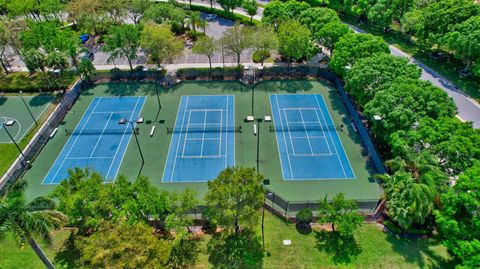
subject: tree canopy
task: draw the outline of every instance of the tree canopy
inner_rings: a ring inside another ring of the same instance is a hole
[[[355,200],[350,200],[345,198],[345,193],[337,193],[330,202],[327,199],[327,197],[320,201],[319,212],[319,223],[331,223],[332,230],[339,233],[343,236],[348,237],[352,236],[357,228],[360,226],[363,221],[362,217],[357,212],[358,207]]]
[[[365,106],[364,112],[366,116],[372,124],[372,129],[375,135],[382,141],[389,141],[389,136],[396,131],[401,130],[410,130],[418,120],[424,117],[430,117],[435,119],[441,117],[454,115],[456,111],[456,107],[452,99],[442,90],[434,86],[429,82],[414,79],[400,78],[396,80],[386,89],[377,93]],[[380,116],[382,120],[374,120],[374,116]]]
[[[285,59],[288,65],[290,64],[291,60],[298,61],[309,57],[313,55],[314,50],[314,46],[311,40],[311,32],[304,26],[297,21],[292,20],[281,24],[278,32],[279,52]]]
[[[389,48],[381,37],[374,36],[370,34],[361,34],[349,33],[340,38],[340,39],[335,46],[330,63],[331,68],[342,77],[346,75],[347,71],[357,60],[371,56],[377,53],[389,53]]]
[[[254,168],[235,167],[231,167],[222,171],[216,179],[208,182],[208,191],[205,198],[207,209],[206,215],[215,222],[225,227],[234,227],[236,232],[240,232],[240,226],[245,226],[252,229],[259,219],[259,209],[262,207],[264,198],[262,182],[263,176],[257,173]]]
[[[402,57],[398,57],[388,54],[382,53],[380,54],[375,54],[370,57],[363,58],[354,63],[352,67],[348,72],[345,78],[345,89],[355,97],[355,101],[362,107],[375,96],[377,92],[387,89],[398,77],[402,77],[414,79],[419,79],[421,74],[420,70],[416,65],[408,63],[408,59]]]

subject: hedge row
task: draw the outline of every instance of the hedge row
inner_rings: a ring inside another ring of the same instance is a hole
[[[210,72],[210,68],[186,68],[178,69],[176,73],[178,77],[188,80],[194,80],[200,77],[208,77],[211,75],[212,80],[221,80],[227,77],[233,77],[237,79],[243,76],[243,70],[245,69],[241,65],[240,68],[234,67],[229,67],[223,68],[219,67],[213,68]]]
[[[145,71],[143,66],[137,66],[133,71],[129,70],[122,70],[118,68],[114,68],[108,71],[108,76],[112,81],[127,80],[142,80],[147,78],[152,79],[159,80],[164,78],[167,70],[161,69],[162,70],[154,69],[149,69]],[[104,72],[99,72],[102,73]]]
[[[22,91],[25,92],[47,92],[67,89],[72,83],[76,80],[77,76],[74,72],[63,72],[62,74],[58,75],[50,73],[36,73],[32,75],[27,72],[15,72],[0,77],[0,92],[5,92],[10,93]]]

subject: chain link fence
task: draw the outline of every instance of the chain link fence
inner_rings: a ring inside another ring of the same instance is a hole
[[[60,102],[28,144],[22,151],[24,156],[20,155],[17,158],[0,180],[0,190],[8,183],[18,179],[31,167],[31,161],[35,159],[40,152],[51,137],[52,134],[74,104],[84,85],[82,81],[78,80],[71,89],[64,94]]]

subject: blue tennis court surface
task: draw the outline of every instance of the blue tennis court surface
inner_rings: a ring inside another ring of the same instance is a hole
[[[234,165],[234,95],[213,95],[211,96],[182,96],[180,102],[177,115],[164,172],[163,178],[163,182],[197,182],[215,179],[221,171],[230,166]]]
[[[350,178],[356,178],[354,174],[341,142],[322,96],[318,94],[275,94],[270,96],[270,99],[275,127],[282,168],[283,178],[289,180],[343,179]]]
[[[118,123],[121,118],[125,118],[134,121],[139,117],[141,111],[145,101],[145,97],[96,97],[92,101],[62,150],[43,182],[43,184],[59,184],[63,179],[68,178],[68,169],[78,167],[83,168],[87,167],[99,173],[105,178],[105,182],[111,182],[115,179],[132,134],[132,129],[130,125],[126,124],[121,125]]]

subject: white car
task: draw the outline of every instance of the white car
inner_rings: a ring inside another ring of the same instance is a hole
[[[206,20],[209,21],[215,20],[218,16],[215,14],[207,14],[206,16]]]

